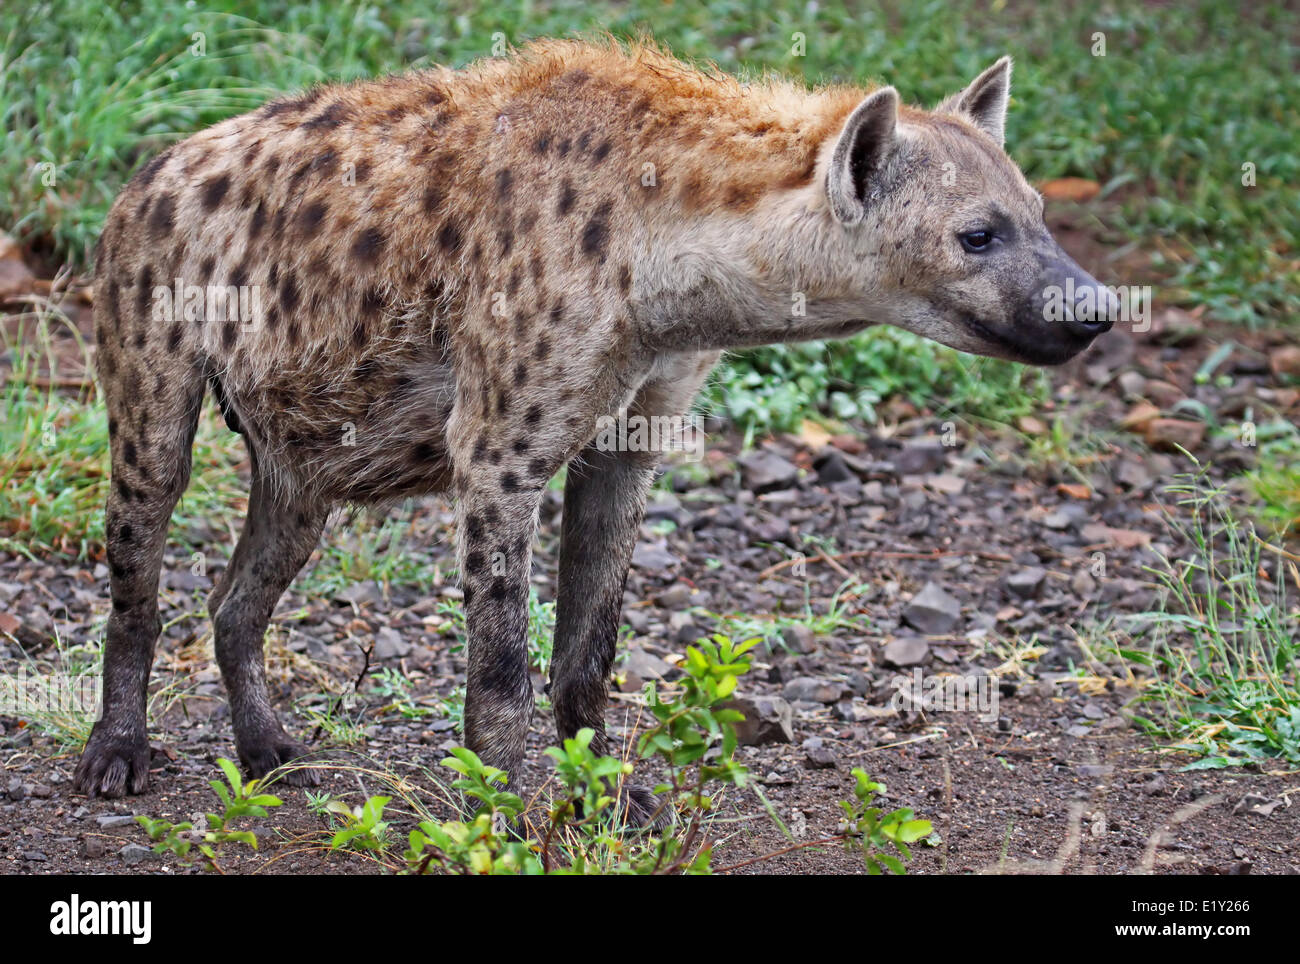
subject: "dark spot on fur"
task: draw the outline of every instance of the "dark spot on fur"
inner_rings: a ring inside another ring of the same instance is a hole
[[[528,369],[525,363],[520,362],[515,365],[514,378],[515,386],[522,386],[527,383],[528,375]]]
[[[266,222],[266,215],[264,207],[260,200],[254,209],[250,220],[249,231],[249,240],[251,241],[257,238],[264,227]]]
[[[529,461],[527,470],[529,475],[535,478],[545,478],[549,479],[551,472],[549,465],[546,460],[539,458],[535,458]]]
[[[625,264],[620,267],[618,278],[618,283],[620,291],[625,297],[629,294],[632,280],[630,265]]]
[[[134,442],[130,440],[126,440],[123,444],[123,459],[126,464],[133,467],[138,466],[138,455],[137,448]]]
[[[498,199],[505,200],[510,196],[512,185],[512,174],[509,168],[503,168],[496,173],[496,191]]]
[[[534,356],[538,361],[542,361],[549,355],[550,349],[549,341],[544,334],[538,338],[534,348]]]
[[[279,288],[280,302],[282,310],[287,314],[291,314],[300,302],[300,294],[294,273],[288,273],[282,281]]]
[[[608,155],[612,146],[610,140],[604,140],[593,152],[592,157],[594,163],[598,163],[603,162]]]
[[[132,181],[134,186],[142,190],[147,188],[172,154],[174,148],[170,148],[154,158],[136,174]]]
[[[519,456],[527,453],[530,448],[530,441],[521,438],[513,441],[511,448],[514,455]]]
[[[542,405],[535,403],[527,409],[525,416],[525,423],[529,426],[536,426],[540,422],[542,414]]]
[[[606,201],[600,204],[593,213],[583,230],[581,243],[583,252],[599,261],[603,262],[605,258],[605,247],[608,241],[609,231],[608,219],[612,208],[612,202]]]
[[[230,184],[230,178],[226,173],[210,177],[204,181],[201,190],[201,202],[204,209],[210,212],[219,206],[228,191]]]
[[[332,129],[341,125],[349,116],[351,112],[342,104],[337,102],[330,105],[319,114],[302,124],[304,130],[319,130]]]
[[[328,206],[323,202],[318,201],[307,205],[298,215],[298,226],[306,234],[315,234],[324,220],[328,211]]]
[[[372,263],[376,260],[384,245],[386,240],[385,234],[378,227],[372,226],[365,229],[359,233],[352,247],[352,253],[357,259],[367,263]]]
[[[229,351],[235,344],[237,337],[237,328],[236,323],[232,321],[227,321],[223,327],[222,334],[222,345],[225,350]]]
[[[438,242],[443,251],[453,255],[458,251],[462,243],[462,237],[459,227],[449,219],[441,229],[438,236]]]
[[[149,218],[150,231],[156,236],[160,237],[170,233],[174,226],[174,215],[175,203],[171,195],[163,194],[158,197]]]
[[[172,326],[169,332],[167,343],[167,347],[168,351],[174,353],[180,345],[182,334],[182,327],[180,323],[176,322]]]
[[[576,193],[571,183],[566,179],[562,185],[559,199],[557,205],[557,213],[562,217],[567,215],[572,209],[576,201]]]

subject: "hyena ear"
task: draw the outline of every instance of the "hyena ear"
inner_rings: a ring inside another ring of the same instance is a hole
[[[859,223],[865,215],[866,206],[878,191],[880,169],[897,145],[897,120],[899,97],[894,87],[885,87],[871,93],[849,116],[832,153],[828,175],[827,191],[832,213],[839,222],[850,226]]]
[[[959,114],[969,119],[980,129],[989,135],[1000,146],[1004,145],[1005,119],[1010,92],[1012,61],[1009,56],[1004,56],[984,71],[964,90],[947,98],[936,108],[937,112]]]

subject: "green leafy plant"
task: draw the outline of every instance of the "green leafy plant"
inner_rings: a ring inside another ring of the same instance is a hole
[[[209,869],[222,873],[217,857],[223,846],[238,843],[257,850],[257,840],[253,831],[233,829],[232,823],[242,817],[267,817],[267,808],[281,806],[282,802],[278,797],[260,792],[260,780],[243,782],[236,765],[225,757],[217,761],[226,778],[226,784],[219,780],[208,781],[222,803],[222,812],[206,814],[200,827],[195,828],[191,822],[173,823],[164,819],[140,815],[136,817],[155,844],[154,851],[158,853],[173,853],[185,863],[193,847],[203,856]]]
[[[340,819],[342,826],[334,835],[330,843],[330,850],[349,848],[367,851],[382,851],[386,846],[389,823],[383,820],[384,809],[392,800],[388,796],[369,796],[361,806],[351,807],[339,800],[330,800],[324,803],[324,810]]]
[[[911,859],[909,845],[929,836],[934,830],[930,821],[916,818],[911,808],[902,807],[885,814],[874,803],[876,795],[886,789],[885,785],[874,781],[859,767],[851,771],[856,780],[853,800],[840,802],[846,816],[841,828],[846,848],[862,854],[868,874],[879,875],[886,873],[906,874],[903,861]],[[892,854],[889,850],[896,851],[902,859]]]

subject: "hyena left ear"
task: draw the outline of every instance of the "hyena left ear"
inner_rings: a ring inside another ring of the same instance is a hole
[[[966,89],[946,99],[936,108],[936,112],[953,113],[965,116],[1002,146],[1004,142],[1005,119],[1010,90],[1012,63],[1010,56],[1004,56],[980,74]]]
[[[827,182],[827,194],[834,217],[847,227],[856,224],[863,219],[867,205],[879,188],[881,168],[897,145],[897,120],[899,97],[894,87],[885,87],[871,93],[853,112],[847,120],[832,153]]]

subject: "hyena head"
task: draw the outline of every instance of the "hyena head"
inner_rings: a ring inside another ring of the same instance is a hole
[[[1065,254],[1044,225],[1042,199],[1002,149],[1012,62],[1005,57],[931,112],[899,106],[897,91],[888,86],[870,94],[849,117],[830,154],[825,184],[832,214],[849,238],[858,291],[870,291],[877,321],[892,324],[963,351],[1041,365],[1062,364],[1111,327],[1119,307],[1116,298]]]

